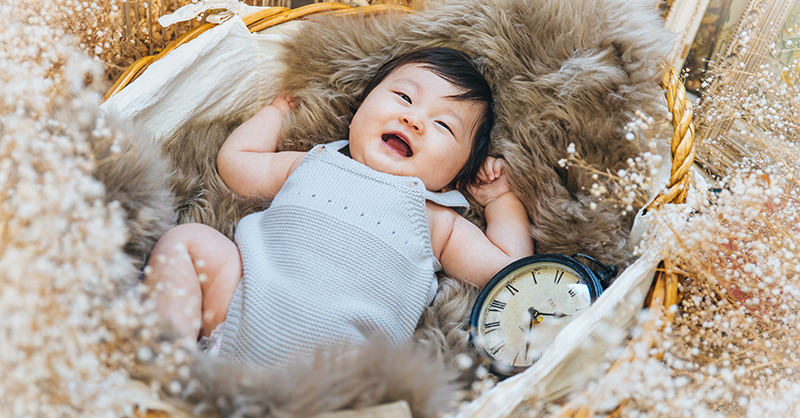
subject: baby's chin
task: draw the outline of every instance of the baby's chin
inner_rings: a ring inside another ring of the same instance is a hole
[[[427,190],[434,191],[434,192],[439,191],[444,187],[435,188],[437,189],[432,188],[430,183],[426,181],[424,177],[414,170],[409,170],[408,167],[403,167],[402,164],[394,164],[381,159],[375,159],[378,161],[360,161],[357,159],[355,160],[377,171],[398,176],[409,177],[414,177],[416,182],[421,182]]]
[[[399,158],[392,155],[379,152],[365,152],[351,146],[351,158],[360,163],[377,171],[398,176],[413,177],[424,184],[426,189],[434,192],[441,191],[450,183],[438,187],[435,181],[430,181],[425,174],[416,170],[412,162],[412,158]]]

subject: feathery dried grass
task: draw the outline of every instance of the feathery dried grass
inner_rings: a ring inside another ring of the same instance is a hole
[[[7,335],[0,358],[5,373],[0,400],[5,412],[15,415],[79,415],[87,410],[131,415],[135,396],[128,390],[129,372],[152,376],[146,369],[162,369],[179,376],[188,374],[186,349],[162,339],[133,279],[136,273],[122,268],[125,229],[119,207],[105,202],[101,186],[90,177],[96,163],[89,156],[89,144],[112,140],[120,133],[97,116],[99,80],[111,80],[136,58],[156,51],[169,32],[150,34],[146,12],[125,13],[118,2],[66,2],[10,2],[0,7],[6,25],[2,31],[0,84],[6,94],[0,104],[0,180],[0,282],[4,291],[0,311],[7,320],[2,334]],[[709,203],[693,213],[672,207],[654,214],[675,233],[650,238],[645,245],[664,245],[666,259],[691,277],[680,284],[682,299],[675,321],[665,327],[653,352],[663,354],[662,362],[647,356],[624,369],[615,385],[592,388],[609,404],[632,397],[622,408],[624,416],[761,415],[772,412],[791,416],[800,413],[796,395],[800,392],[797,314],[800,310],[800,288],[798,172],[800,125],[796,73],[782,80],[767,66],[764,74],[753,74],[753,88],[744,92],[721,89],[705,101],[704,118],[731,118],[735,129],[700,145],[710,159],[727,154],[728,158],[714,161],[720,193],[700,191]],[[75,46],[105,62],[105,70],[99,70],[76,49],[59,27],[76,36]],[[165,377],[161,385],[173,394],[186,390],[179,382]],[[123,30],[125,18],[134,17],[137,37]],[[153,1],[148,10],[172,6]],[[450,336],[430,335],[429,339],[446,341]],[[739,70],[719,67],[720,74]]]
[[[792,417],[800,413],[800,380],[797,376],[800,369],[800,332],[796,325],[800,317],[800,172],[795,162],[800,159],[799,88],[791,81],[797,79],[797,62],[787,65],[772,58],[752,77],[751,89],[737,91],[724,83],[741,69],[717,66],[711,75],[718,80],[711,93],[703,97],[699,124],[723,118],[733,128],[700,144],[706,168],[717,175],[711,189],[698,191],[700,207],[668,205],[648,215],[656,218],[660,233],[646,237],[641,245],[663,247],[665,262],[686,278],[679,282],[680,303],[671,310],[675,315],[673,322],[657,321],[659,329],[653,348],[638,347],[642,355],[598,382],[590,383],[585,391],[601,401],[595,411],[624,416],[762,416],[769,413]],[[633,184],[628,177],[616,184]]]
[[[172,355],[186,351],[169,343],[162,345],[152,306],[143,300],[137,272],[122,248],[127,239],[126,223],[119,203],[109,203],[102,183],[92,176],[99,162],[90,153],[95,144],[111,144],[123,134],[99,113],[102,67],[79,49],[74,41],[55,23],[69,20],[62,7],[39,1],[9,1],[0,6],[0,19],[5,23],[0,34],[0,89],[0,191],[0,314],[4,318],[0,330],[3,340],[0,350],[0,368],[5,372],[0,387],[0,416],[82,416],[87,414],[132,415],[137,404],[153,394],[134,385],[129,372],[142,362],[175,370],[182,365]]]

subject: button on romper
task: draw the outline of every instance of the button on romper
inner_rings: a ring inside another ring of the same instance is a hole
[[[424,307],[432,301],[437,286],[435,272],[442,268],[432,253],[425,200],[462,210],[469,204],[459,192],[434,193],[426,190],[420,179],[378,172],[340,153],[349,141],[338,141],[314,147],[288,178],[268,209],[244,217],[237,226],[235,240],[242,256],[243,276],[235,292],[227,314],[220,349],[220,354],[240,363],[268,366],[309,357],[321,345],[359,343],[372,336],[380,336],[396,344],[410,340]]]

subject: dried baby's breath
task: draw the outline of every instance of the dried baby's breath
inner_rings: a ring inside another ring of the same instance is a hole
[[[800,332],[796,325],[800,315],[800,183],[798,179],[800,124],[797,116],[800,105],[797,87],[789,82],[798,75],[776,60],[770,58],[761,68],[760,74],[754,74],[752,87],[744,92],[719,84],[712,94],[704,98],[700,122],[707,125],[710,119],[729,119],[731,129],[702,145],[706,155],[722,155],[734,148],[746,151],[739,158],[717,159],[714,171],[721,175],[711,189],[697,191],[705,203],[698,211],[669,206],[657,213],[660,223],[668,225],[673,233],[650,237],[649,245],[660,245],[669,263],[678,266],[688,278],[680,282],[681,301],[675,320],[657,341],[657,347],[673,377],[686,379],[687,384],[677,397],[701,397],[702,406],[720,415],[760,416],[769,411],[781,411],[784,416],[795,415],[800,406],[796,393],[800,380],[797,376],[800,366]],[[713,76],[729,79],[740,69],[717,67]]]
[[[753,75],[753,88],[743,92],[718,83],[712,95],[704,97],[699,121],[701,126],[719,118],[730,121],[731,130],[707,139],[700,146],[704,155],[716,157],[702,161],[716,176],[708,190],[696,190],[700,207],[668,205],[648,214],[660,227],[639,245],[661,248],[667,265],[685,278],[678,283],[679,305],[670,310],[675,316],[673,321],[659,323],[658,333],[647,355],[628,361],[609,378],[590,384],[587,391],[610,405],[610,409],[596,408],[608,415],[613,412],[623,416],[761,416],[768,415],[795,416],[800,410],[797,394],[800,387],[800,332],[797,325],[800,314],[800,184],[796,162],[800,159],[797,87],[790,82],[797,79],[797,73],[786,74],[789,67],[772,60],[763,66],[760,74]],[[597,172],[617,186],[628,184],[625,176]],[[714,76],[724,80],[740,69],[717,67]]]
[[[559,160],[559,165],[565,168],[579,171],[582,175],[589,175],[592,181],[589,190],[582,190],[591,195],[595,201],[591,202],[589,209],[594,210],[598,208],[598,202],[608,202],[618,209],[621,217],[637,210],[648,202],[653,186],[653,180],[663,162],[663,158],[659,153],[657,145],[653,118],[638,111],[635,119],[629,123],[625,130],[625,138],[636,143],[640,151],[636,157],[628,158],[624,167],[614,171],[607,169],[600,169],[585,160],[576,150],[574,144],[569,144],[566,153],[567,157]]]
[[[711,73],[714,89],[704,96],[697,121],[701,131],[713,135],[697,142],[701,165],[712,174],[709,188],[694,191],[699,204],[688,206],[667,205],[647,214],[658,227],[640,243],[640,248],[661,248],[667,266],[683,277],[678,286],[680,304],[669,309],[674,321],[657,320],[653,346],[638,347],[640,354],[618,364],[618,368],[572,395],[579,397],[591,394],[591,408],[597,415],[634,416],[794,416],[800,413],[800,327],[800,218],[800,144],[800,91],[797,84],[799,63],[768,59],[757,74],[742,74],[740,68],[715,67]],[[598,201],[611,202],[623,210],[647,201],[650,182],[644,179],[655,174],[656,152],[646,145],[640,158],[632,160],[629,169],[613,172],[594,169],[572,150],[568,149],[560,165],[589,172],[595,183],[589,191]],[[629,128],[626,136],[630,141],[650,137],[649,120],[641,115]],[[749,88],[743,91],[725,84],[735,76],[746,76]],[[535,406],[537,413],[559,413],[560,407]],[[710,126],[728,126],[726,130],[713,130]]]
[[[104,186],[90,175],[95,167],[90,145],[114,140],[120,133],[98,113],[103,65],[81,50],[79,39],[71,36],[60,26],[70,14],[64,14],[64,7],[93,10],[91,4],[79,3],[56,4],[42,1],[7,1],[0,5],[0,92],[0,290],[0,336],[0,368],[4,373],[0,385],[0,416],[82,416],[89,412],[95,415],[131,416],[136,406],[153,396],[148,386],[135,384],[130,371],[149,365],[179,364],[174,358],[165,358],[163,347],[156,346],[158,334],[151,304],[143,301],[137,273],[121,249],[127,239],[124,215],[118,204],[104,202]]]
[[[762,160],[760,168],[745,162],[720,182],[721,190],[705,192],[707,204],[698,211],[677,207],[666,207],[655,213],[659,222],[668,225],[671,232],[652,237],[643,245],[657,245],[664,249],[666,259],[678,267],[687,278],[679,283],[680,303],[674,320],[656,340],[656,347],[672,377],[686,379],[687,385],[672,398],[699,398],[699,406],[728,415],[747,415],[752,402],[763,403],[768,397],[790,409],[799,407],[791,391],[780,393],[774,389],[781,385],[789,389],[800,382],[795,377],[800,366],[800,351],[797,346],[800,336],[796,326],[800,309],[800,251],[798,185],[783,167]],[[648,408],[666,401],[645,398]]]
[[[59,0],[54,2],[7,0],[0,4],[0,211],[0,313],[2,317],[0,355],[0,416],[31,416],[134,415],[134,409],[155,392],[184,393],[191,389],[186,366],[190,347],[161,340],[152,304],[142,298],[143,290],[121,249],[127,237],[123,213],[116,204],[105,204],[103,186],[92,177],[91,144],[118,139],[120,133],[97,112],[101,92],[135,59],[158,52],[169,40],[188,30],[194,22],[163,29],[150,21],[186,2],[154,1],[144,2]],[[733,129],[707,139],[700,149],[704,165],[720,177],[713,190],[699,190],[704,205],[698,210],[668,206],[652,215],[671,232],[646,238],[642,244],[663,247],[665,259],[688,277],[680,283],[681,302],[671,323],[663,323],[654,347],[638,347],[642,353],[601,383],[587,382],[601,414],[611,414],[619,404],[621,416],[794,416],[800,414],[800,348],[797,324],[800,301],[800,212],[798,172],[800,127],[797,63],[771,63],[753,75],[748,91],[726,89],[724,81],[703,103],[703,121],[729,120]],[[643,115],[628,128],[625,138],[643,143],[643,154],[622,170],[589,172],[596,182],[589,191],[599,200],[612,200],[623,214],[647,202],[653,171],[661,158],[649,141],[651,121]],[[562,165],[592,170],[575,152],[563,159]],[[485,391],[492,383],[482,379],[473,390]],[[737,68],[719,68],[716,74],[720,79]],[[144,383],[144,394],[135,383]]]

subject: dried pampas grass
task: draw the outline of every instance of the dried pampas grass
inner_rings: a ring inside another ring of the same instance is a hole
[[[2,345],[0,349],[0,366],[4,376],[0,384],[0,416],[82,416],[86,414],[132,415],[137,403],[152,394],[133,387],[129,372],[138,361],[143,350],[151,350],[145,357],[154,364],[179,364],[164,357],[154,346],[160,337],[151,305],[143,303],[134,265],[122,249],[128,238],[123,210],[118,202],[108,202],[105,186],[92,176],[99,164],[92,157],[93,144],[109,144],[108,159],[114,158],[113,143],[123,135],[98,112],[103,66],[83,53],[59,27],[48,23],[66,20],[61,8],[37,1],[10,1],[0,6],[0,18],[4,23],[0,36],[0,88],[0,191],[0,305]]]
[[[800,316],[800,172],[795,162],[800,160],[800,129],[798,87],[790,81],[797,79],[798,73],[785,74],[787,66],[771,58],[753,78],[750,90],[740,92],[723,83],[741,70],[717,65],[710,76],[720,81],[703,100],[698,119],[701,126],[720,119],[728,121],[731,129],[699,142],[702,166],[714,175],[709,189],[696,190],[699,206],[667,206],[647,214],[657,220],[659,234],[650,234],[640,245],[662,247],[667,267],[685,278],[679,282],[680,303],[671,310],[675,320],[660,319],[654,347],[638,346],[639,356],[599,381],[588,384],[586,391],[608,408],[606,412],[629,416],[762,416],[766,414],[799,415],[800,332],[796,326]],[[629,175],[612,179],[613,187],[635,185]]]
[[[235,385],[226,388],[201,386],[225,382],[202,378],[215,370],[212,362],[193,364],[193,348],[162,333],[137,281],[138,271],[123,250],[131,235],[141,245],[126,249],[132,254],[145,254],[160,231],[168,227],[173,196],[151,189],[152,194],[132,195],[123,188],[105,191],[98,179],[118,179],[121,163],[134,167],[139,159],[157,160],[150,149],[125,148],[127,134],[97,114],[100,93],[130,61],[159,47],[150,40],[146,14],[138,14],[139,39],[125,33],[121,3],[9,1],[0,6],[4,26],[0,34],[0,84],[4,93],[0,101],[0,294],[3,342],[0,363],[5,375],[0,387],[0,414],[15,416],[39,415],[80,416],[86,413],[133,416],[137,407],[158,394],[179,396],[197,408],[224,397],[229,403],[194,411],[198,413],[232,413],[245,410],[265,412],[254,391]],[[681,302],[671,323],[662,322],[655,347],[640,347],[642,355],[605,379],[585,385],[605,414],[617,413],[626,416],[727,416],[798,415],[800,352],[796,325],[800,308],[800,184],[796,161],[800,160],[797,74],[783,80],[767,66],[747,92],[718,89],[704,100],[701,118],[730,118],[735,129],[701,143],[699,153],[707,170],[717,175],[714,191],[698,190],[704,204],[692,209],[669,207],[651,213],[670,233],[647,237],[642,245],[661,245],[668,264],[689,278],[680,282]],[[427,379],[437,396],[422,396],[414,411],[422,415],[440,414],[441,399],[451,398],[450,373],[440,368],[416,373],[396,364],[387,364],[381,373]],[[645,180],[629,178],[632,173],[648,175],[649,165],[635,159],[625,172],[598,173],[596,190],[588,190],[587,203],[598,202],[611,191],[645,186]],[[428,311],[417,339],[434,347],[462,347],[467,333],[457,326],[437,324],[441,316]],[[273,403],[272,411],[301,414],[325,410],[310,397],[305,404]],[[622,212],[641,203],[642,195],[634,194],[609,206]],[[163,166],[156,171],[140,170],[139,180],[154,184],[169,171]],[[377,381],[373,381],[370,403],[407,396],[382,392]],[[437,306],[463,318],[467,308],[463,303],[443,303]],[[439,289],[442,299],[462,290],[446,278]],[[338,406],[359,406],[368,400],[344,393]],[[529,405],[528,412],[550,412],[547,405]],[[134,389],[133,381],[144,382],[145,391]],[[326,384],[311,388],[313,393],[324,393]],[[150,205],[131,212],[135,201]],[[171,6],[153,1],[150,10]],[[409,350],[408,362],[422,359]],[[344,363],[328,367],[366,367]],[[120,180],[106,180],[105,184],[126,184]],[[566,148],[558,158],[570,159]],[[723,75],[734,68],[716,68]]]

